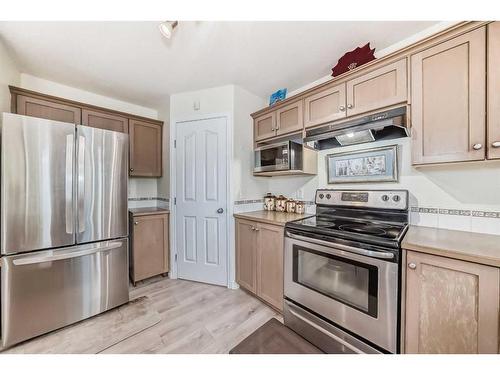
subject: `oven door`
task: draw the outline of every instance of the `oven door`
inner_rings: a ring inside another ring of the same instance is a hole
[[[290,141],[269,145],[258,148],[254,151],[255,159],[255,163],[254,172],[282,171],[290,169],[290,142]]]
[[[287,233],[285,244],[284,290],[287,298],[307,308],[349,331],[392,353],[397,353],[398,301],[398,264],[389,260],[395,255],[388,252],[378,252],[332,243],[294,234]]]

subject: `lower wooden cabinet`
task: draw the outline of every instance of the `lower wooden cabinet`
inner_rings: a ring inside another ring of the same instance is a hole
[[[406,303],[405,352],[430,354],[495,353],[499,353],[499,311],[500,289],[500,269],[474,263],[426,254],[411,251],[407,251],[406,278]]]
[[[236,280],[241,287],[253,293],[261,299],[280,311],[283,311],[283,227],[276,225],[267,224],[246,220],[236,219]]]
[[[169,270],[169,214],[165,213],[136,213],[129,213],[130,231],[130,277],[134,285],[138,281],[154,276],[167,273]]]

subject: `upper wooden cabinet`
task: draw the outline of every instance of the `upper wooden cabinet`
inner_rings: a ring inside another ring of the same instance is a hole
[[[281,108],[276,111],[276,136],[284,135],[292,132],[299,131],[303,129],[303,105],[302,101],[297,101]]]
[[[495,22],[488,25],[488,76],[488,87],[487,91],[488,95],[488,102],[487,115],[488,126],[487,153],[487,157],[490,159],[496,159],[500,158],[500,22]]]
[[[346,117],[346,87],[345,82],[341,84],[335,85],[314,93],[304,98],[304,126],[307,128]]]
[[[421,164],[476,160],[483,160],[485,156],[485,146],[486,70],[486,28],[482,27],[424,50],[411,56],[411,103],[413,164]]]
[[[9,86],[12,97],[11,109],[13,113],[83,125],[118,132],[129,133],[129,175],[139,177],[162,177],[162,122],[157,120],[149,119],[87,104],[43,94],[15,87]]]
[[[134,119],[130,119],[129,124],[130,160],[129,164],[131,176],[136,176],[159,177],[162,175],[162,125],[156,122],[154,123]]]
[[[499,323],[500,269],[458,260],[408,251],[407,256],[406,285],[406,311],[405,348],[406,353],[445,354],[493,353],[499,352]]]
[[[396,62],[386,65],[353,79],[347,81],[346,86],[347,106],[347,116],[351,116],[379,109],[407,101],[407,63],[406,58]]]
[[[274,111],[261,116],[254,119],[254,140],[257,141],[264,140],[276,136],[276,114]]]
[[[16,108],[15,113],[22,115],[37,117],[52,120],[77,124],[81,124],[81,109],[73,106],[41,98],[33,97],[22,95],[16,95]]]
[[[84,108],[82,111],[82,124],[86,126],[108,130],[119,132],[128,133],[128,118],[110,113],[87,109]]]
[[[243,288],[255,294],[273,307],[281,311],[283,311],[283,227],[275,225],[265,224],[248,220],[236,219],[236,281]]]

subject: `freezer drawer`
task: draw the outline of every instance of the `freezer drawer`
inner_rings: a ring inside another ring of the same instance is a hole
[[[125,303],[129,301],[128,282],[128,239],[120,239],[67,248],[3,257],[1,273],[1,295],[2,341],[4,346],[8,346],[79,321]]]

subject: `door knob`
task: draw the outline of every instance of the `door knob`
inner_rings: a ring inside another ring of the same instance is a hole
[[[500,141],[496,141],[492,143],[492,147],[495,148],[500,148]]]
[[[473,145],[473,149],[475,150],[479,150],[483,147],[481,143],[477,143]]]
[[[217,208],[217,213],[221,214],[222,213],[224,212],[223,208],[219,208],[218,210]]]
[[[413,270],[417,268],[415,267],[417,267],[415,263],[412,262],[408,264],[408,267]]]

